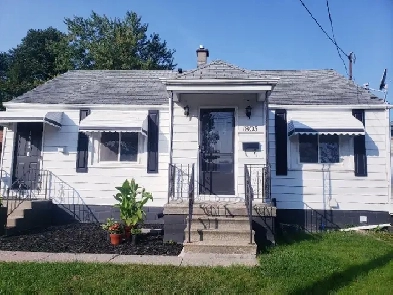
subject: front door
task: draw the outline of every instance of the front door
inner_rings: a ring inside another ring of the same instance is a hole
[[[234,174],[234,128],[235,124],[234,113],[234,109],[202,109],[200,112],[200,141],[199,151],[200,155],[199,174],[199,193],[203,195],[235,195]]]
[[[13,171],[12,180],[14,188],[20,187],[26,189],[37,189],[39,177],[41,151],[43,128],[43,123],[29,122],[31,123],[17,123],[17,130],[15,138],[14,150]]]

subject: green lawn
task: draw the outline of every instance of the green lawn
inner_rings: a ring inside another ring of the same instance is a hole
[[[24,294],[29,293],[51,294],[110,293],[178,294],[182,293],[205,294],[219,293],[262,294],[327,294],[331,293],[348,294],[392,294],[393,286],[393,235],[378,233],[371,236],[352,233],[332,232],[289,241],[272,249],[270,253],[261,255],[261,266],[252,268],[241,267],[221,268],[121,265],[70,263],[45,264],[41,263],[0,263],[0,293]]]

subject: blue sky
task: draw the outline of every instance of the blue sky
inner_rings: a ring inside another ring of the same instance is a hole
[[[202,43],[210,52],[210,60],[221,59],[242,67],[250,69],[334,69],[346,76],[345,68],[334,46],[316,25],[298,0],[206,0],[192,1],[170,0],[115,0],[110,1],[80,0],[0,0],[0,51],[4,51],[16,46],[30,28],[41,29],[52,26],[64,31],[66,28],[63,22],[64,17],[80,16],[87,17],[92,11],[112,17],[123,17],[128,9],[137,12],[149,26],[150,31],[159,33],[161,37],[167,41],[170,48],[176,49],[175,60],[179,67],[186,69],[194,68],[196,64],[196,49]],[[393,0],[329,0],[337,42],[345,52],[353,51],[356,56],[356,62],[353,68],[354,79],[359,84],[370,82],[370,87],[378,88],[384,67],[388,69],[388,82],[393,88]],[[326,31],[331,35],[331,30],[325,0],[303,0]],[[393,103],[393,89],[389,98]]]

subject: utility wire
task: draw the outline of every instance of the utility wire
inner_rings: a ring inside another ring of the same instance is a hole
[[[306,6],[302,0],[299,0],[303,6],[309,14],[314,21],[315,21],[318,26],[329,39],[336,47],[339,50],[349,59],[349,57],[343,50],[343,49],[338,46],[338,45],[329,35],[322,27],[318,22],[315,17],[314,17],[310,11]]]
[[[332,35],[334,42],[334,43],[336,46],[337,52],[344,65],[346,72],[347,76],[348,74],[348,70],[345,62],[338,48],[338,47],[335,36],[334,32],[333,23],[330,11],[329,2],[329,0],[326,0],[326,2],[329,18],[331,27]]]

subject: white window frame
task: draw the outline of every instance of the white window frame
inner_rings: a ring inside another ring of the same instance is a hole
[[[339,135],[339,153],[340,161],[337,163],[301,163],[300,160],[299,135],[294,135],[289,137],[287,149],[288,155],[288,164],[289,170],[314,170],[321,171],[322,168],[327,166],[331,168],[329,169],[340,171],[352,171],[353,173],[354,167],[353,144],[353,138],[352,136],[347,139],[343,139],[342,135]],[[319,158],[319,150],[318,153],[318,161],[320,161]]]
[[[100,161],[101,143],[101,136],[103,132],[96,132],[91,138],[90,145],[91,143],[91,148],[89,148],[91,159],[89,162],[92,167],[96,166],[99,167],[121,167],[125,166],[130,167],[141,167],[146,165],[147,137],[139,132],[134,132],[138,134],[138,150],[137,161],[120,161],[120,152],[118,155],[118,161]],[[119,133],[125,133],[124,131]],[[119,137],[121,138],[121,134]]]
[[[315,134],[310,136],[317,136],[317,145],[318,143],[317,150],[317,158],[318,162],[306,163],[308,162],[301,162],[300,157],[300,135],[298,138],[298,162],[303,165],[306,164],[329,164],[327,165],[339,164],[342,160],[341,156],[342,154],[341,149],[342,149],[341,145],[342,143],[339,135],[337,136],[338,140],[338,146],[339,162],[326,163],[322,163],[321,161],[320,154],[320,134]]]

